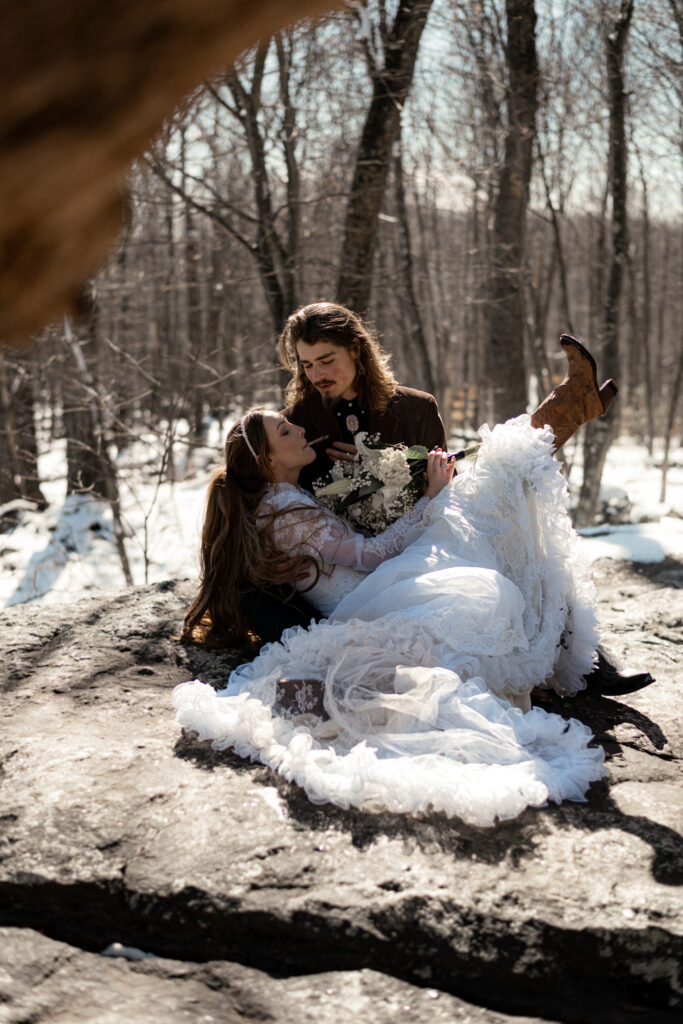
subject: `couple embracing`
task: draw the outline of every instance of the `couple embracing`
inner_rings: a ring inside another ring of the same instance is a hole
[[[562,336],[569,367],[566,379],[531,417],[523,415],[483,433],[475,467],[456,477],[445,452],[445,432],[433,397],[397,385],[377,344],[356,315],[332,303],[317,303],[292,313],[281,339],[282,360],[293,372],[285,414],[250,409],[226,438],[225,463],[210,483],[202,541],[201,590],[186,618],[186,636],[238,642],[252,629],[269,640],[255,660],[235,670],[220,693],[197,681],[177,687],[174,696],[179,722],[215,745],[263,762],[303,787],[312,801],[413,813],[435,809],[481,826],[518,815],[525,806],[584,797],[589,784],[603,774],[603,754],[586,727],[531,706],[530,692],[546,687],[566,696],[586,687],[598,643],[593,588],[568,519],[566,485],[552,454],[581,424],[605,412],[617,391],[612,381],[598,389],[594,361],[578,341]],[[353,458],[353,438],[360,431],[376,434],[386,443],[421,444],[430,449],[424,493],[413,507],[379,535],[370,538],[316,502],[309,488],[336,460]],[[298,709],[282,700],[283,679],[296,680],[306,697]],[[282,601],[282,589],[293,586],[306,600]],[[318,453],[309,442],[323,436],[328,446]]]

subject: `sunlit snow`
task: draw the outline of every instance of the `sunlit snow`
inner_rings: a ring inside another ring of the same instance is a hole
[[[126,584],[114,542],[111,511],[107,504],[84,495],[65,498],[65,445],[61,443],[40,455],[40,475],[50,507],[43,513],[25,510],[17,527],[0,535],[0,601],[4,606],[32,600],[70,602],[90,592],[119,589]],[[204,498],[211,469],[219,464],[223,426],[213,422],[209,431],[209,446],[194,451],[188,466],[182,438],[175,448],[177,481],[159,480],[160,457],[154,436],[142,438],[121,454],[118,461],[122,507],[127,533],[125,544],[135,583],[196,577],[198,548]],[[637,562],[657,562],[669,557],[683,560],[683,447],[671,449],[666,502],[658,502],[661,482],[661,444],[651,459],[637,442],[623,438],[610,449],[603,477],[604,494],[618,504],[630,506],[627,524],[598,526],[582,531],[582,545],[590,561],[604,557]],[[575,466],[570,473],[571,486],[581,477]]]

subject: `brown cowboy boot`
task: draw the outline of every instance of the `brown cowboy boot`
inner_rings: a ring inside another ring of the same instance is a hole
[[[611,378],[598,388],[595,359],[580,342],[571,336],[563,334],[560,341],[568,360],[568,370],[564,379],[531,415],[532,427],[550,426],[555,438],[554,451],[558,450],[583,424],[607,412],[618,391],[616,384]]]

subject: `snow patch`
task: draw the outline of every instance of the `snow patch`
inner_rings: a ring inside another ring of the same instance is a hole
[[[0,606],[34,600],[66,603],[92,593],[121,589],[125,581],[114,542],[111,510],[107,503],[82,494],[65,497],[65,444],[61,440],[42,452],[39,459],[41,485],[50,507],[43,513],[28,505],[17,510],[20,520],[14,528],[0,534]],[[188,447],[181,442],[176,447],[176,480],[159,480],[161,436],[142,435],[135,445],[123,450],[118,458],[122,512],[127,535],[125,543],[135,584],[197,577],[202,512],[211,470],[222,463],[223,425],[213,421],[209,427],[207,448],[194,449],[188,462]],[[661,444],[650,458],[645,447],[630,439],[620,439],[609,451],[603,477],[604,496],[623,509],[629,503],[629,523],[611,523],[580,531],[582,548],[590,561],[606,557],[635,562],[657,562],[669,557],[683,560],[683,447],[671,450],[666,503],[658,502],[661,480]],[[575,490],[580,479],[580,467],[572,465],[569,488]]]

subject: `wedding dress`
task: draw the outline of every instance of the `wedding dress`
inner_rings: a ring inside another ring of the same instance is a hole
[[[320,516],[313,499],[291,485],[276,485],[267,492],[262,509],[299,507],[275,521],[276,537],[282,550],[316,550],[331,560],[308,596],[329,618],[307,628],[287,629],[280,642],[266,645],[255,660],[236,669],[220,693],[197,681],[181,684],[173,694],[179,723],[220,749],[232,747],[239,755],[261,761],[304,788],[311,801],[400,812],[441,811],[480,826],[517,815],[528,805],[583,799],[590,783],[603,775],[603,753],[584,724],[530,707],[529,692],[540,685],[567,695],[582,689],[598,641],[593,588],[568,517],[566,483],[552,454],[552,433],[532,428],[526,415],[491,430],[484,426],[477,462],[432,500],[422,499],[409,514],[375,539],[363,538],[331,515]],[[287,717],[272,710],[278,678],[323,679],[329,722],[312,715]]]

